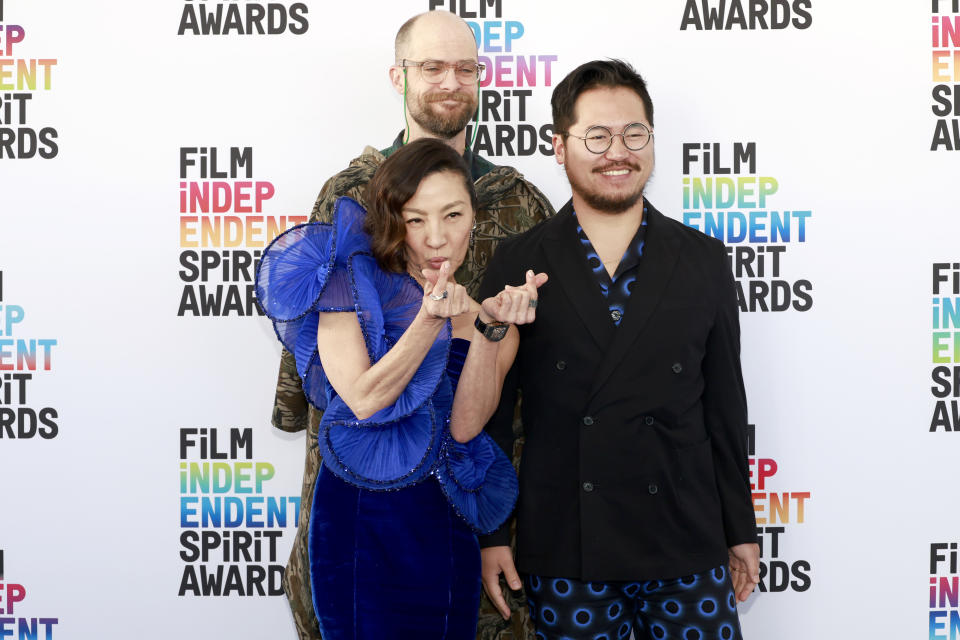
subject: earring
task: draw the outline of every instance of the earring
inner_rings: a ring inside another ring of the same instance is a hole
[[[475,235],[476,223],[471,227],[468,242],[470,250],[474,247],[475,241]]]

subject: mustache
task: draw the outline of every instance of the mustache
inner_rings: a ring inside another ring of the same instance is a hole
[[[619,163],[613,163],[593,169],[593,171],[598,173],[608,171],[622,169],[630,169],[636,171],[640,171],[639,165],[629,162],[623,162]]]
[[[450,92],[448,93],[431,93],[424,96],[424,101],[428,103],[450,100],[464,103],[468,103],[472,101],[472,94],[461,92]]]

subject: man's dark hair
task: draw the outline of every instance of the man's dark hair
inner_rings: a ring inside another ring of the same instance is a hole
[[[567,75],[554,89],[551,100],[554,132],[565,136],[576,120],[575,105],[579,96],[586,91],[600,87],[614,88],[625,87],[634,90],[642,100],[650,126],[654,126],[653,105],[644,80],[629,63],[620,60],[613,59],[591,61],[578,67]]]
[[[414,196],[423,179],[435,173],[452,172],[460,176],[469,195],[471,208],[475,212],[478,207],[477,197],[468,167],[460,154],[447,144],[437,139],[422,138],[403,146],[388,157],[378,169],[367,186],[363,200],[369,205],[363,228],[371,238],[371,250],[383,270],[401,273],[406,271],[405,237],[406,227],[402,213],[403,206]]]

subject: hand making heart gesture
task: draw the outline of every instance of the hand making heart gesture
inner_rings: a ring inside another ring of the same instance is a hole
[[[486,322],[493,321],[518,325],[531,323],[535,320],[538,301],[538,288],[547,282],[548,278],[546,273],[534,274],[533,270],[527,270],[525,278],[525,283],[517,286],[506,285],[503,290],[495,296],[485,299],[481,304],[481,319]]]
[[[472,300],[464,287],[454,280],[449,261],[444,261],[439,270],[423,269],[422,273],[426,279],[422,304],[423,310],[433,318],[451,318],[463,314],[470,310]]]

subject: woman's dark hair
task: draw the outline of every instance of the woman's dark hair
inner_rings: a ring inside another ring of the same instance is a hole
[[[472,209],[476,211],[478,207],[477,197],[468,167],[461,156],[449,145],[437,139],[424,138],[405,145],[389,156],[377,170],[366,188],[363,200],[369,206],[363,228],[370,237],[373,255],[384,270],[401,273],[406,270],[405,240],[406,226],[402,214],[403,207],[414,195],[423,179],[435,173],[452,172],[461,176],[469,196]]]
[[[551,100],[554,131],[566,137],[570,128],[576,121],[575,104],[579,96],[586,91],[600,87],[609,88],[626,87],[636,92],[642,101],[650,126],[654,126],[653,104],[646,87],[646,83],[630,64],[619,59],[591,61],[578,67],[568,74],[554,89]]]

